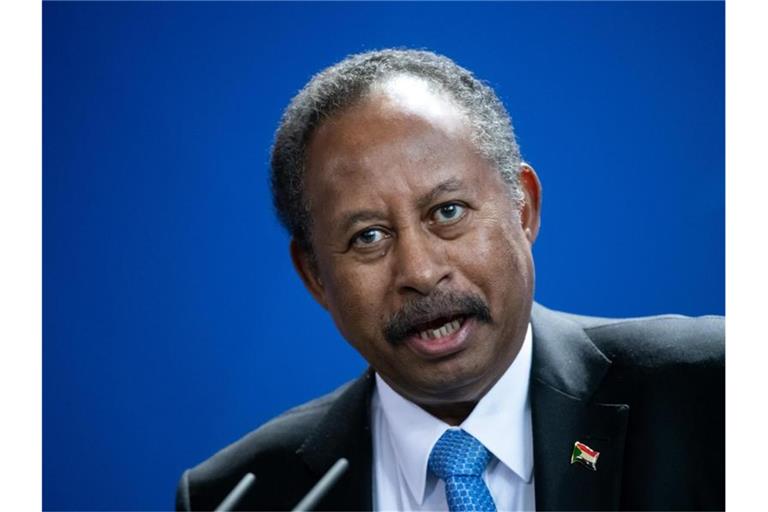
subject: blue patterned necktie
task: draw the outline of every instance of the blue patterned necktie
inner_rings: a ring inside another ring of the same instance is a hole
[[[463,430],[455,429],[449,429],[442,435],[433,448],[428,461],[429,470],[436,476],[445,482],[447,502],[450,512],[491,511],[497,511],[487,486],[483,480],[482,475],[491,457],[490,453],[479,441]]]

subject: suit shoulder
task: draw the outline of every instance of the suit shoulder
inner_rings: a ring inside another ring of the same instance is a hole
[[[274,418],[221,450],[209,458],[188,471],[185,476],[190,485],[206,482],[206,486],[219,482],[228,482],[243,475],[254,465],[278,463],[296,452],[313,429],[330,408],[335,401],[352,383],[350,382],[330,393],[295,407]]]
[[[661,315],[657,316],[622,319],[595,318],[571,316],[583,326],[585,332],[601,351],[611,359],[642,366],[661,368],[667,366],[676,367],[689,366],[720,367],[724,365],[725,350],[724,341],[724,317],[712,315],[697,317],[690,317],[679,315]]]

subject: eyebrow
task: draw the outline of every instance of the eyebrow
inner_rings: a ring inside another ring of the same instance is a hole
[[[416,204],[419,209],[423,209],[433,202],[440,195],[447,192],[453,192],[462,189],[464,185],[463,181],[457,178],[451,178],[440,183],[428,192],[417,199]],[[379,210],[368,209],[366,210],[359,210],[343,216],[339,223],[343,233],[348,232],[352,226],[359,222],[383,219],[386,216]]]
[[[442,182],[436,186],[430,191],[419,198],[416,203],[419,209],[422,209],[430,205],[437,197],[446,192],[454,192],[463,188],[464,184],[463,181],[457,178],[451,178]]]
[[[385,216],[380,211],[374,210],[360,210],[345,216],[341,221],[340,224],[342,228],[341,232],[344,233],[348,232],[352,226],[359,222],[363,222],[373,220],[379,220]]]

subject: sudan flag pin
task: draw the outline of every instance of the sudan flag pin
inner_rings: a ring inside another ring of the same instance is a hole
[[[571,464],[579,462],[595,472],[597,469],[596,465],[600,452],[592,449],[586,445],[576,440],[571,457]]]

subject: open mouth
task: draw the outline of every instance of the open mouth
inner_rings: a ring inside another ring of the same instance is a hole
[[[492,324],[490,309],[482,297],[466,292],[448,291],[440,291],[428,296],[407,302],[384,321],[383,332],[384,338],[393,345],[416,342],[424,346],[429,345],[433,347],[455,337],[463,337],[462,333],[477,323]]]
[[[423,340],[431,340],[441,338],[449,335],[459,330],[464,322],[466,317],[462,315],[451,317],[442,317],[418,326],[413,330],[413,334]]]
[[[406,337],[405,344],[421,358],[429,360],[443,359],[467,348],[472,338],[470,334],[474,328],[471,315],[453,315],[440,317],[431,321],[418,324],[411,332],[410,336]]]

